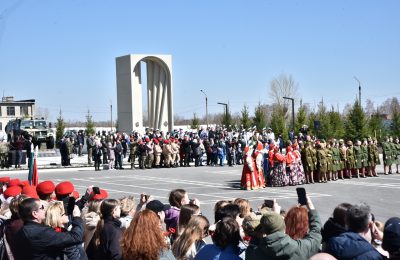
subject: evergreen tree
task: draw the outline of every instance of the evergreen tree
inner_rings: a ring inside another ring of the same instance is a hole
[[[271,127],[275,134],[276,138],[277,138],[279,134],[282,134],[282,137],[286,143],[287,139],[288,141],[288,132],[285,121],[285,114],[284,110],[282,106],[277,105],[273,107],[273,108],[271,120]]]
[[[89,110],[88,109],[88,113],[86,117],[86,122],[85,127],[86,125],[86,131],[87,135],[91,135],[95,134],[95,125],[92,119],[92,117]]]
[[[328,138],[330,137],[338,139],[344,138],[345,133],[344,124],[343,120],[339,112],[336,112],[332,110],[333,111],[328,112],[328,114],[329,122],[332,127],[332,131],[331,136],[328,136]]]
[[[198,119],[195,112],[193,115],[193,118],[191,124],[191,129],[198,129],[200,124],[200,122],[199,117]]]
[[[302,103],[301,99],[300,101],[300,105],[297,112],[296,116],[295,129],[296,134],[302,126],[306,124],[307,116],[306,106],[303,104]]]
[[[249,115],[248,106],[246,105],[244,105],[243,109],[241,111],[241,117],[240,122],[243,128],[243,129],[247,129],[251,127],[251,121]]]
[[[383,124],[383,120],[381,116],[377,113],[374,114],[373,113],[368,121],[368,124],[369,136],[374,137],[375,137],[380,141],[383,139],[381,138],[387,134],[383,135],[382,136]]]
[[[61,110],[60,109],[59,116],[57,119],[56,128],[56,144],[63,136],[65,131],[66,125],[64,119],[63,119]]]
[[[266,127],[266,117],[265,112],[263,109],[263,108],[260,103],[259,103],[257,107],[255,109],[255,115],[253,119],[253,122],[257,129],[257,130],[261,132],[262,130],[262,129]]]
[[[223,116],[222,119],[222,126],[223,124],[226,128],[230,129],[232,124],[232,117],[228,108],[229,107],[226,107],[226,111]]]
[[[362,138],[364,138],[368,136],[367,122],[365,114],[357,98],[353,106],[350,110],[347,116],[346,123],[345,122],[346,136],[347,138],[353,140],[362,140]]]
[[[399,137],[400,135],[400,111],[397,109],[395,109],[392,113],[392,121],[390,129],[391,131],[391,135],[397,137]]]

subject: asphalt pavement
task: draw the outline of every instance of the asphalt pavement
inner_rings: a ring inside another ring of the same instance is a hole
[[[82,194],[89,185],[98,186],[107,190],[112,198],[119,198],[132,194],[137,200],[142,192],[148,194],[168,204],[168,194],[173,189],[182,188],[188,191],[190,198],[196,198],[200,200],[203,214],[213,221],[213,207],[216,202],[223,199],[232,200],[239,197],[249,199],[254,210],[263,203],[264,199],[275,199],[286,210],[297,204],[297,194],[294,186],[282,187],[268,187],[264,189],[252,191],[245,191],[240,189],[240,182],[242,166],[218,166],[187,167],[138,170],[140,169],[131,170],[125,159],[125,170],[110,170],[94,171],[94,167],[87,167],[87,156],[72,158],[72,167],[60,167],[60,158],[38,158],[39,170],[39,181],[51,180],[57,183],[68,179],[73,182],[77,191]],[[378,166],[379,177],[374,177],[333,181],[323,184],[315,184],[303,185],[314,203],[323,221],[327,220],[331,215],[335,206],[343,202],[356,203],[364,202],[370,205],[377,220],[385,221],[391,216],[399,216],[400,202],[398,198],[400,194],[400,174],[383,175],[383,166]],[[27,178],[28,169],[17,170],[8,171],[4,170],[0,172],[0,176],[8,176],[23,180]],[[58,165],[50,167],[53,162]]]

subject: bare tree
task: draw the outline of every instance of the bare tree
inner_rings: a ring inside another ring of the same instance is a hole
[[[44,108],[37,106],[35,110],[36,114],[34,116],[37,118],[43,118],[47,120],[49,117],[49,110],[48,108]]]
[[[367,117],[369,117],[375,113],[376,113],[376,109],[375,109],[373,101],[372,101],[369,99],[367,99],[366,102],[365,111],[365,115],[366,113]]]
[[[285,97],[297,98],[297,93],[298,85],[293,78],[292,75],[280,74],[280,75],[272,80],[270,84],[270,97],[272,98],[273,102],[280,106],[287,106],[289,101],[282,98]]]

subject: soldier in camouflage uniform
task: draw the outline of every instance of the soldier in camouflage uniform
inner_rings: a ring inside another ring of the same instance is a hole
[[[316,159],[315,157],[316,153],[312,142],[308,141],[309,142],[305,142],[303,152],[304,155],[302,156],[303,162],[304,170],[306,177],[306,182],[307,184],[314,183],[314,178],[313,174],[316,169]]]
[[[327,181],[331,181],[332,180],[333,162],[333,157],[331,148],[332,148],[330,141],[325,144],[327,146],[324,148],[327,158]]]
[[[361,173],[363,178],[365,178],[367,173],[369,172],[368,157],[368,145],[367,140],[368,139],[364,138],[361,145],[362,161],[362,171]]]
[[[368,147],[367,145],[368,153],[368,157],[367,162],[368,160],[368,176],[373,177],[371,176],[378,177],[377,173],[376,172],[376,168],[377,160],[379,164],[379,155],[377,147],[372,139],[373,138],[368,138]]]
[[[355,168],[356,178],[359,178],[362,171],[362,161],[363,157],[361,149],[361,142],[358,140],[357,139],[354,143],[353,149],[354,153],[355,163]]]
[[[346,158],[347,159],[346,163],[346,167],[347,173],[350,179],[352,178],[353,173],[355,170],[355,159],[354,154],[353,145],[352,141],[349,140],[347,143]]]
[[[392,154],[390,142],[390,141],[389,137],[386,137],[384,141],[382,143],[383,156],[384,170],[384,174],[387,175],[388,173],[387,171],[388,169],[391,174]]]
[[[138,147],[138,143],[134,136],[131,136],[130,140],[129,149],[130,149],[129,160],[131,165],[131,169],[135,169],[135,161],[137,154]]]
[[[341,172],[340,161],[340,153],[338,143],[335,139],[332,142],[332,149],[331,147],[332,155],[332,159],[333,163],[332,170],[333,175],[332,177],[334,181],[338,180],[338,174],[340,170]]]
[[[319,183],[324,182],[326,183],[327,181],[326,177],[327,167],[327,155],[325,149],[325,144],[324,142],[320,142],[317,146],[316,154],[317,160],[317,180]]]
[[[395,146],[395,159],[396,169],[396,173],[399,174],[400,155],[400,144],[398,136],[397,138],[396,136],[394,144]]]
[[[339,179],[340,177],[343,181],[344,180],[344,176],[348,175],[347,174],[347,170],[346,165],[347,161],[346,152],[347,149],[345,145],[344,146],[344,141],[345,140],[341,139],[339,141],[339,154],[340,158],[339,171]]]

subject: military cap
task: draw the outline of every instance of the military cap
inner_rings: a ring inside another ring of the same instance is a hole
[[[20,194],[21,194],[22,188],[19,186],[12,186],[10,187],[9,187],[5,190],[3,194],[6,199],[10,197],[15,197]]]
[[[73,192],[74,190],[74,186],[71,182],[67,181],[66,181],[59,183],[55,188],[55,192],[57,196],[60,196],[67,195]]]
[[[39,197],[37,193],[36,188],[35,186],[24,186],[24,187],[21,192],[21,194],[27,195],[28,197],[33,198],[39,199]]]
[[[49,180],[47,180],[42,182],[37,185],[36,190],[38,194],[49,195],[53,193],[55,189],[55,186],[53,182]]]
[[[108,198],[108,192],[106,190],[102,189],[100,189],[100,193],[99,194],[95,194],[95,195],[91,197],[91,200],[102,200]]]

